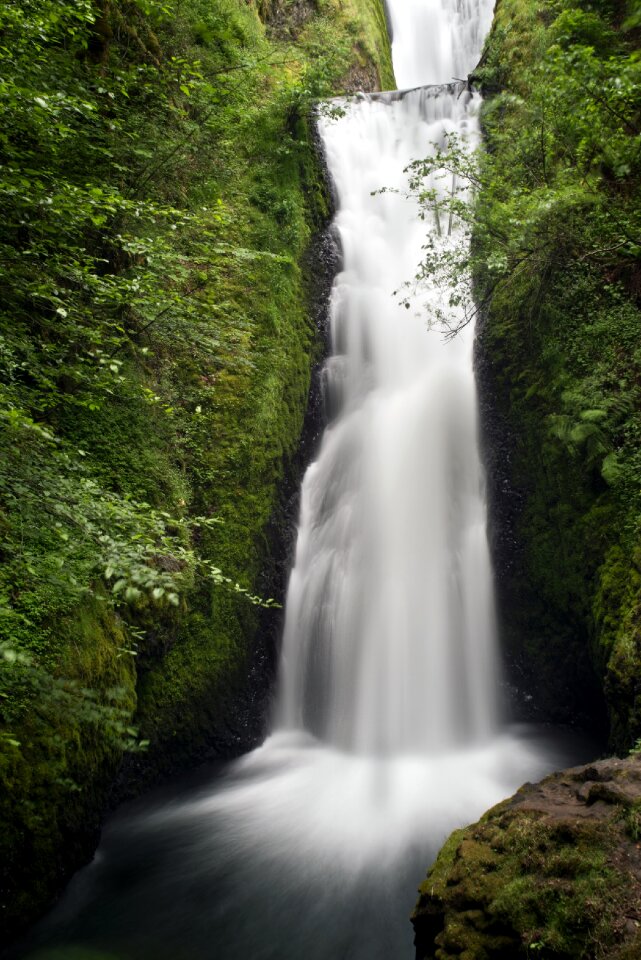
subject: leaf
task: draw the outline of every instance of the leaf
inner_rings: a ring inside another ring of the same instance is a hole
[[[603,460],[601,466],[601,475],[608,485],[614,485],[620,477],[622,472],[622,467],[615,452],[610,452]]]
[[[600,409],[589,409],[581,412],[580,416],[582,420],[589,422],[597,422],[607,417],[607,411]]]

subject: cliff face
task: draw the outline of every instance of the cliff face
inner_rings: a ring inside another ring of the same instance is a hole
[[[513,683],[545,717],[603,727],[606,715],[613,749],[627,749],[639,738],[639,609],[638,535],[641,510],[638,458],[640,421],[639,254],[632,225],[638,223],[641,170],[636,149],[640,95],[636,21],[615,4],[592,7],[580,2],[522,4],[516,0],[501,0],[480,64],[473,77],[487,95],[482,116],[485,144],[473,261],[482,316],[476,348],[487,452],[494,551],[505,648]]]
[[[412,920],[416,931],[417,960],[477,960],[525,957],[580,959],[596,957],[629,960],[641,956],[641,759],[635,757],[624,760],[607,760],[555,774],[535,785],[527,784],[512,797],[491,810],[476,824],[452,834],[420,889],[420,896]]]
[[[314,146],[313,102],[366,85],[391,88],[393,79],[383,6],[380,2],[257,4],[232,0],[44,2],[5,6],[0,14],[6,87],[3,127],[5,221],[0,232],[6,311],[2,318],[3,446],[0,593],[4,632],[0,647],[1,925],[7,937],[44,908],[71,871],[91,854],[108,793],[129,793],[187,763],[248,748],[262,736],[276,641],[298,474],[314,443],[313,410],[300,445],[314,364],[323,350],[321,305],[337,253],[325,232],[331,205],[324,174]]]

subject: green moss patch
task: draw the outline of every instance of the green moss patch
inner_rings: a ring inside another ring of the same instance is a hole
[[[412,919],[417,933],[417,956],[423,960],[498,960],[521,957],[565,958],[575,960],[632,956],[641,944],[639,932],[640,857],[636,841],[638,797],[641,791],[641,764],[637,758],[626,761],[608,761],[554,775],[538,785],[525,785],[514,797],[489,811],[478,824],[452,834],[420,889],[420,897]]]

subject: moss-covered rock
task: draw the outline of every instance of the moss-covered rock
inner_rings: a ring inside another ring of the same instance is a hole
[[[513,797],[490,810],[477,824],[452,833],[422,885],[412,921],[416,930],[417,960],[515,960],[519,957],[563,958],[574,960],[641,956],[641,853],[639,849],[641,798],[641,759],[634,757],[627,760],[605,760],[550,776],[536,785],[526,784]]]
[[[68,303],[54,313],[14,292],[2,340],[10,413],[6,420],[23,446],[0,464],[3,504],[0,519],[0,608],[7,628],[7,671],[22,671],[19,685],[2,684],[0,746],[2,869],[0,918],[7,937],[44,908],[71,871],[91,854],[108,794],[115,799],[189,763],[211,755],[229,756],[256,743],[263,731],[280,613],[251,604],[248,594],[281,600],[301,463],[298,453],[314,367],[324,347],[319,321],[319,283],[328,285],[334,253],[324,234],[332,205],[317,147],[312,108],[317,99],[366,85],[394,87],[382,0],[258,3],[229,0],[145,3],[115,0],[84,7],[43,3],[43,28],[32,35],[18,28],[31,9],[11,7],[1,29],[19,30],[7,67],[20,90],[35,82],[41,110],[64,88],[82,99],[68,126],[34,125],[26,139],[12,113],[6,135],[17,158],[29,168],[23,183],[66,183],[72,195],[104,198],[110,189],[152,210],[172,208],[172,217],[150,216],[131,250],[121,243],[122,219],[102,210],[85,224],[64,217],[72,252],[81,250],[94,288],[82,288],[76,262],[50,265],[43,251],[42,281],[61,290],[85,321],[76,345],[58,344],[56,320],[75,316]],[[150,543],[147,570],[182,576],[179,594],[112,593],[117,576],[95,560],[106,537],[116,532],[123,555],[136,548],[138,533],[117,526],[132,504],[137,517],[161,516],[170,536],[185,540],[206,566],[196,570]],[[113,510],[113,523],[77,528],[59,490],[85,491],[82,506],[91,517],[96,501]],[[152,240],[166,265],[150,290],[137,287],[135,267],[146,267]],[[115,309],[92,296],[105,274],[126,292]],[[2,249],[28,244],[32,237],[8,219]],[[129,756],[113,789],[122,746],[133,739],[150,742]],[[171,522],[205,517],[221,523],[174,529]],[[89,393],[79,387],[77,356],[91,373]],[[47,252],[56,252],[55,230],[46,235]],[[51,374],[51,350],[63,357]]]
[[[123,655],[128,641],[122,626],[96,602],[63,615],[51,626],[62,652],[61,678],[51,682],[47,673],[27,673],[26,682],[36,682],[37,703],[29,710],[0,755],[0,776],[3,786],[0,798],[0,918],[6,939],[48,901],[65,880],[71,867],[83,862],[97,842],[106,798],[122,757],[111,727],[115,720],[125,728],[136,707],[135,670],[131,656]],[[101,705],[115,702],[119,710],[114,714],[103,710]]]
[[[487,94],[482,116],[490,175],[479,202],[479,222],[495,226],[493,254],[517,265],[497,281],[489,254],[476,279],[486,308],[479,329],[477,358],[489,471],[493,542],[505,648],[513,681],[545,717],[603,727],[605,701],[613,749],[627,750],[641,734],[638,627],[641,599],[637,552],[641,511],[639,461],[641,356],[638,345],[641,322],[634,255],[604,248],[603,234],[629,216],[637,217],[639,166],[627,166],[616,183],[595,156],[618,136],[620,146],[630,134],[623,120],[615,120],[615,132],[589,111],[600,95],[597,78],[614,69],[613,86],[635,68],[634,37],[622,23],[620,7],[605,4],[597,11],[580,0],[557,3],[500,0],[481,62],[473,76]],[[572,127],[567,109],[574,116],[592,115],[592,152],[580,155],[590,134]],[[484,243],[481,229],[475,242]]]

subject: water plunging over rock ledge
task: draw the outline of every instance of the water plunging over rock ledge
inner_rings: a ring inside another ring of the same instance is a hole
[[[333,415],[318,456],[304,480],[297,553],[287,598],[279,721],[287,728],[310,728],[320,739],[351,750],[390,754],[441,749],[487,737],[496,727],[496,655],[491,571],[486,538],[482,475],[476,439],[476,403],[469,330],[453,343],[445,343],[439,331],[427,331],[425,312],[418,296],[406,312],[392,294],[407,278],[408,265],[418,262],[425,227],[414,205],[400,195],[375,195],[380,186],[403,188],[407,164],[453,130],[473,141],[476,134],[474,98],[461,89],[430,87],[391,97],[363,98],[344,106],[346,116],[323,123],[324,144],[338,195],[337,225],[344,260],[331,292],[332,352],[326,367],[326,392]]]

